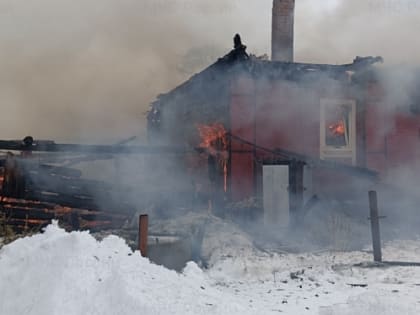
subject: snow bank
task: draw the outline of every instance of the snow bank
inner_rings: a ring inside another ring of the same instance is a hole
[[[150,263],[137,252],[132,252],[121,238],[110,236],[99,242],[86,232],[67,233],[55,225],[48,226],[45,233],[20,239],[0,249],[0,315],[51,315],[96,314],[100,315],[163,314],[278,314],[365,315],[382,314],[387,315],[420,314],[420,267],[365,268],[354,267],[354,264],[371,260],[371,254],[366,252],[322,252],[295,254],[271,254],[255,251],[251,246],[250,240],[218,223],[207,229],[208,237],[204,244],[212,263],[210,269],[204,272],[194,263],[188,263],[181,274]],[[384,259],[404,261],[420,261],[420,241],[399,241],[383,246]],[[223,241],[216,238],[217,233]]]
[[[220,293],[217,289],[211,287],[205,274],[193,263],[189,263],[182,274],[177,273],[151,263],[136,252],[132,252],[121,238],[111,236],[98,243],[88,232],[79,232],[67,233],[56,225],[49,225],[44,233],[18,240],[0,249],[0,294],[2,301],[0,305],[0,314],[10,315],[31,314],[58,314],[62,315],[81,314],[115,315],[120,314],[248,314],[246,310],[235,297]]]

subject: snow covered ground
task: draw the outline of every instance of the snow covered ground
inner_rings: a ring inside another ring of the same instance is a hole
[[[62,315],[85,314],[242,314],[350,314],[420,314],[420,267],[391,267],[373,268],[353,267],[358,263],[371,260],[371,254],[364,252],[324,252],[300,254],[271,254],[257,251],[249,246],[236,246],[237,250],[218,254],[219,259],[212,257],[210,269],[203,271],[194,263],[189,263],[181,274],[153,264],[136,252],[132,252],[121,238],[110,236],[99,242],[87,232],[68,233],[54,225],[50,225],[44,233],[17,240],[0,250],[0,315],[41,314],[58,314]],[[383,256],[388,260],[420,262],[420,241],[399,241],[385,245]]]

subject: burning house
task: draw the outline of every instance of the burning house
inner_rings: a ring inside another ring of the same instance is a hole
[[[198,187],[206,187],[212,201],[221,204],[225,201],[236,202],[253,197],[263,200],[265,221],[289,224],[316,195],[332,195],[343,199],[350,198],[362,190],[365,195],[367,187],[379,179],[385,180],[392,170],[401,166],[418,167],[420,152],[419,132],[420,117],[412,105],[407,111],[390,110],[386,105],[387,93],[379,78],[375,64],[382,61],[382,57],[356,57],[351,63],[340,65],[299,63],[293,60],[293,26],[294,0],[275,0],[273,5],[272,54],[271,61],[248,54],[238,34],[234,40],[234,49],[226,55],[170,92],[160,95],[152,105],[148,117],[148,129],[150,142],[155,145],[175,145],[199,148],[201,155],[193,163],[190,158],[180,162]]]
[[[175,213],[174,208],[196,208],[199,204],[221,214],[242,202],[263,216],[266,223],[288,226],[292,222],[299,221],[318,198],[357,202],[377,182],[390,184],[402,168],[414,178],[411,186],[417,186],[420,155],[420,115],[418,90],[413,85],[408,91],[408,95],[394,104],[387,84],[375,64],[383,61],[381,57],[357,57],[350,63],[341,65],[301,63],[294,61],[294,0],[274,0],[273,5],[272,34],[272,60],[249,54],[239,35],[234,36],[234,49],[211,65],[168,93],[160,95],[152,105],[147,117],[149,146],[137,146],[121,144],[104,146],[57,144],[52,141],[35,141],[30,136],[21,141],[0,141],[0,149],[21,153],[8,154],[0,161],[2,186],[1,193],[5,216],[16,221],[14,225],[21,230],[45,225],[55,218],[61,218],[74,228],[120,227],[139,209],[156,213],[159,218],[168,217],[168,212]],[[129,168],[148,168],[142,175],[142,186],[128,189],[115,182],[111,184],[83,178],[81,171],[70,167],[84,160],[113,159],[118,155],[148,155],[141,167],[137,161]],[[32,151],[45,153],[32,155]]]

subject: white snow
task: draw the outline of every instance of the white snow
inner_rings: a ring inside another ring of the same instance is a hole
[[[236,254],[231,250],[229,255],[220,255],[218,260],[212,255],[212,264],[209,270],[203,271],[194,263],[189,263],[181,274],[151,263],[136,252],[132,252],[122,239],[112,235],[99,242],[87,232],[77,232],[67,233],[54,224],[47,227],[44,233],[17,240],[0,249],[0,315],[43,314],[71,315],[76,314],[228,314],[320,314],[324,315],[339,314],[347,315],[352,314],[420,314],[420,267],[360,268],[352,264],[371,260],[371,254],[364,252],[324,252],[300,254],[269,254],[259,252],[249,247],[238,247]],[[420,262],[420,241],[398,241],[384,246],[384,257],[388,260]],[[350,284],[367,285],[367,287],[351,286]]]

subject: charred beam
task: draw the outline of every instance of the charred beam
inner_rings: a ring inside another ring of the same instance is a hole
[[[6,220],[5,224],[9,226],[18,226],[25,230],[29,229],[40,228],[44,227],[51,223],[51,221],[50,220],[46,220],[26,219],[15,219],[11,218]]]
[[[106,185],[99,182],[96,184],[88,181],[71,179],[62,178],[54,176],[50,176],[47,174],[37,174],[33,176],[30,176],[26,182],[26,190],[29,191],[37,190],[42,191],[50,191],[58,194],[73,195],[80,195],[78,196],[87,195],[106,195],[112,189]]]
[[[112,189],[112,185],[104,182],[100,181],[85,179],[73,178],[65,177],[53,174],[41,172],[36,170],[30,170],[26,172],[29,178],[28,183],[29,184],[31,183],[35,185],[43,185],[41,186],[48,185],[54,187],[58,185],[63,185],[79,187],[84,190],[89,190],[94,188],[97,190],[107,190]]]
[[[26,198],[34,200],[41,200],[39,201],[54,203],[59,204],[73,208],[80,208],[96,210],[100,209],[99,205],[92,199],[83,198],[80,196],[70,196],[56,193],[52,192],[38,191],[28,191],[26,194]]]
[[[3,198],[0,203],[1,205],[6,206],[14,207],[31,208],[49,209],[53,209],[58,205],[56,204],[50,203],[31,200],[18,199],[8,198]]]
[[[12,208],[5,208],[1,211],[5,214],[7,218],[17,219],[42,220],[50,220],[54,219],[58,217],[54,212],[50,211],[46,211],[43,209],[32,208],[30,209],[26,208],[14,207]]]
[[[85,154],[166,154],[183,154],[189,151],[191,151],[184,147],[168,146],[139,146],[117,145],[92,145],[70,144],[58,144],[52,141],[35,141],[29,145],[21,141],[13,140],[0,140],[0,150],[21,151],[30,151],[53,152],[77,152]]]
[[[42,164],[38,167],[40,171],[56,175],[64,176],[69,177],[78,178],[82,176],[82,172],[79,170],[67,167],[56,166],[44,164]]]
[[[98,210],[106,212],[108,208],[109,209],[117,209],[122,214],[129,213],[133,210],[128,204],[122,203],[118,201],[113,200],[105,194],[102,196],[95,196],[95,198],[90,196],[78,195],[69,195],[52,192],[36,190],[34,191],[29,191],[25,194],[27,198],[33,200],[39,200],[45,202],[54,203],[72,208],[86,209],[93,210]],[[99,204],[96,200],[103,200]]]

